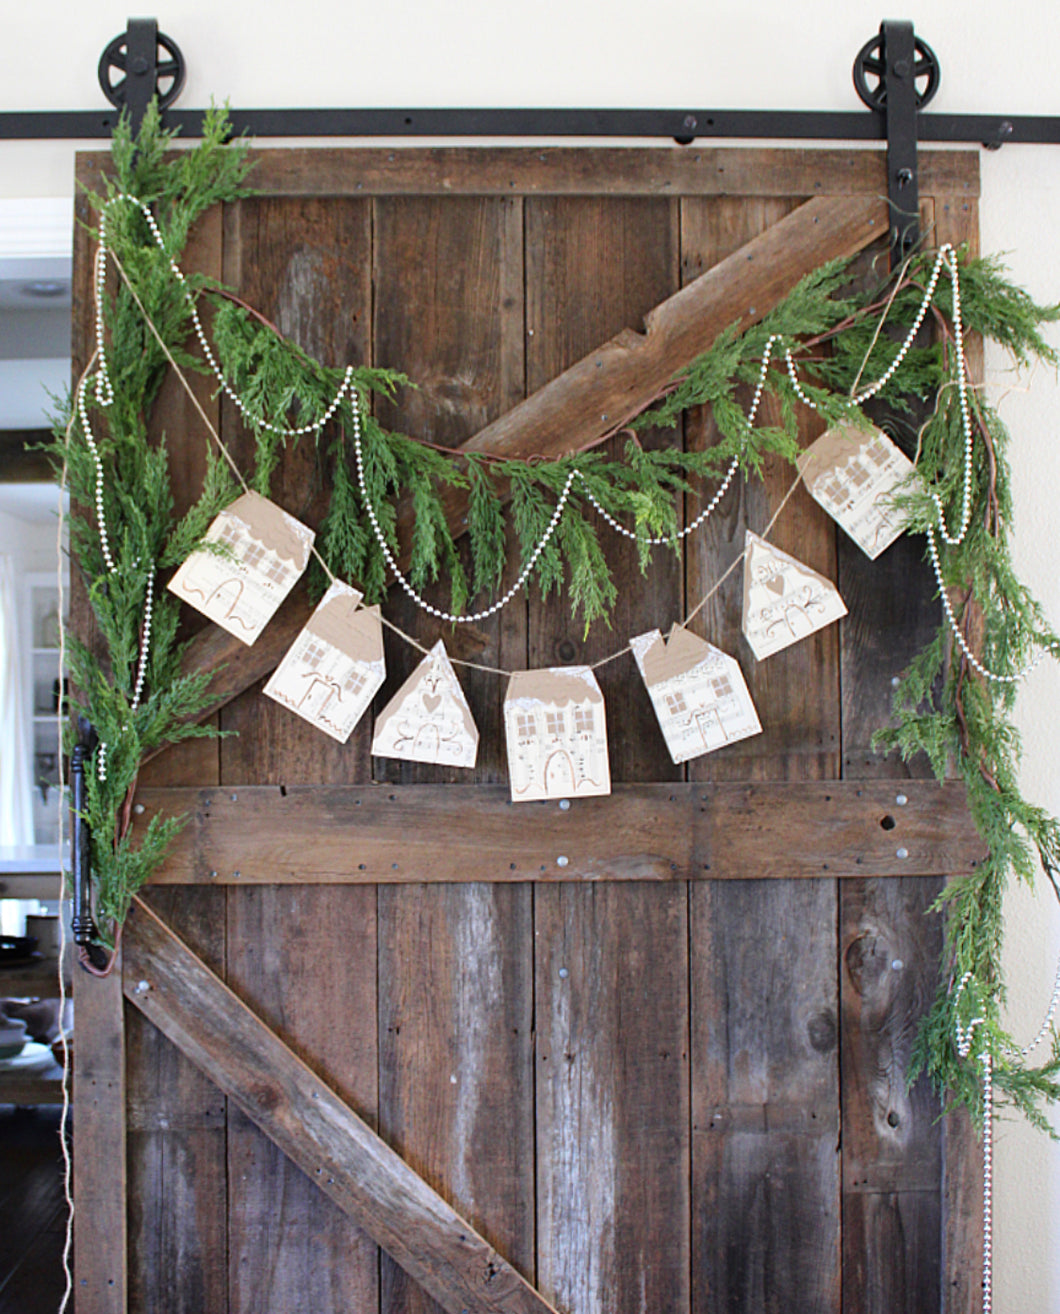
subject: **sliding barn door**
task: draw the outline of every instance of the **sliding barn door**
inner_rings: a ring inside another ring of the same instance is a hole
[[[741,661],[764,734],[675,768],[631,658],[602,668],[615,796],[593,836],[590,801],[508,807],[499,675],[460,673],[482,736],[475,773],[449,773],[370,757],[371,716],[342,747],[261,695],[261,680],[306,611],[297,596],[277,618],[274,645],[231,653],[219,741],[194,741],[155,760],[142,776],[146,807],[183,805],[193,817],[160,879],[127,929],[124,979],[77,982],[77,1297],[80,1314],[426,1314],[439,1308],[489,1310],[538,1308],[496,1295],[491,1271],[468,1297],[435,1260],[441,1225],[410,1209],[399,1264],[374,1241],[405,1195],[346,1209],[325,1180],[258,1127],[287,1108],[265,1110],[149,1007],[158,942],[171,932],[496,1252],[501,1286],[512,1268],[563,1314],[870,1314],[975,1308],[974,1153],[922,1083],[905,1088],[912,1035],[934,989],[941,927],[924,913],[942,885],[937,867],[901,861],[879,823],[919,797],[909,768],[871,753],[870,735],[887,717],[892,679],[938,623],[920,542],[903,540],[870,564],[801,489],[777,518],[770,540],[837,582],[851,616],[758,665],[740,635],[741,572],[717,587],[694,628]],[[405,370],[418,386],[377,410],[383,424],[448,447],[517,431],[524,456],[621,421],[624,397],[650,395],[683,361],[651,354],[683,288],[702,300],[702,327],[668,350],[695,354],[728,322],[758,319],[807,272],[838,253],[886,258],[885,167],[876,153],[686,149],[263,152],[253,179],[261,194],[203,218],[184,264],[222,279],[306,350],[331,365],[366,362]],[[451,633],[392,591],[385,613],[427,648],[442,635],[453,655],[504,669],[594,662],[651,627],[666,629],[708,593],[741,550],[746,527],[762,533],[790,488],[791,469],[769,462],[762,483],[737,483],[680,558],[662,549],[642,576],[633,545],[600,527],[620,593],[612,624],[585,635],[563,602],[522,594],[496,618]],[[977,165],[973,156],[928,153],[922,160],[923,223],[931,241],[976,242]],[[184,501],[198,489],[208,437],[172,380],[157,409]],[[288,511],[315,524],[324,498],[319,456],[309,440],[285,455],[272,494]],[[837,806],[871,813],[874,860],[830,855],[810,818]],[[199,394],[238,461],[249,464],[249,444],[233,410],[204,382]],[[420,656],[388,632],[383,703]],[[692,414],[683,428],[645,441],[703,447],[716,440],[709,415]],[[576,366],[556,409],[531,398]],[[82,295],[75,354],[91,351],[89,300]],[[282,843],[301,818],[317,818],[295,855]],[[79,284],[90,286],[92,253],[78,236]],[[92,187],[103,159],[84,156],[78,178]],[[612,393],[592,392],[595,352]]]

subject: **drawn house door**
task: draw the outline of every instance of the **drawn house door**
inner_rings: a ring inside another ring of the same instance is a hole
[[[577,785],[574,765],[569,752],[565,749],[555,749],[547,759],[545,769],[545,789],[555,797],[568,797],[576,793]]]
[[[776,544],[836,580],[858,623],[828,628],[756,666],[740,636],[738,571],[703,611],[704,634],[741,660],[765,733],[675,768],[632,660],[601,669],[615,798],[509,806],[499,678],[475,672],[464,681],[482,739],[473,776],[370,758],[370,716],[343,747],[258,692],[308,605],[293,595],[253,649],[206,628],[191,659],[222,667],[221,741],[193,741],[151,762],[141,777],[143,805],[190,812],[163,876],[127,928],[123,976],[77,984],[77,1307],[81,1314],[419,1313],[447,1309],[537,1309],[509,1283],[509,1264],[563,1314],[972,1309],[976,1167],[958,1119],[941,1126],[929,1091],[904,1086],[910,1039],[937,969],[939,922],[925,916],[946,869],[901,870],[888,839],[869,878],[825,852],[807,816],[861,818],[872,845],[897,791],[916,805],[918,782],[868,746],[887,709],[891,678],[934,626],[918,544],[903,541],[870,565],[802,491],[775,525]],[[378,410],[383,424],[452,447],[486,430],[581,361],[626,361],[603,425],[619,424],[632,359],[656,388],[674,371],[656,360],[647,313],[707,275],[704,320],[717,332],[738,316],[758,317],[804,273],[886,227],[884,163],[877,152],[720,150],[696,147],[653,150],[265,151],[252,178],[261,194],[203,217],[184,263],[220,280],[328,364],[368,361],[405,370],[419,385]],[[329,1163],[294,1162],[258,1126],[275,1118],[302,1134],[307,1111],[276,1086],[227,1082],[187,1057],[211,1010],[178,1034],[156,975],[180,953],[170,931],[274,1033],[298,1082],[324,1081],[469,1228],[457,1238],[407,1193],[371,1190],[356,1220],[335,1199],[341,1142]],[[443,636],[452,654],[506,669],[591,662],[696,603],[784,498],[790,472],[770,463],[764,479],[729,495],[683,556],[661,551],[641,578],[634,544],[605,539],[621,600],[614,628],[583,634],[561,603],[521,595],[500,617]],[[922,153],[923,228],[938,241],[977,241],[975,156]],[[167,384],[152,423],[167,435],[184,501],[202,477],[206,437],[178,388]],[[296,517],[318,524],[323,492],[312,443],[286,452],[272,495]],[[75,370],[90,354],[91,247],[78,229]],[[473,1227],[495,1250],[468,1296],[453,1276]],[[200,396],[239,461],[249,452],[234,412],[200,379]],[[443,631],[394,592],[388,614],[428,648]],[[387,698],[419,658],[387,635]],[[708,415],[645,441],[710,445]],[[576,373],[561,414],[573,423],[595,399]],[[371,1239],[408,1202],[408,1223],[390,1229],[404,1268]],[[99,187],[102,156],[79,157],[78,186]],[[532,440],[544,448],[565,426],[543,413]],[[756,849],[763,823],[784,837]]]

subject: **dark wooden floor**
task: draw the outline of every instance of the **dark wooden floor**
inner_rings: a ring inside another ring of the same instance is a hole
[[[66,1209],[63,1195],[61,1150],[58,1134],[61,1110],[53,1105],[23,1110],[0,1104],[0,1314],[56,1314],[65,1288],[61,1259],[66,1223]]]

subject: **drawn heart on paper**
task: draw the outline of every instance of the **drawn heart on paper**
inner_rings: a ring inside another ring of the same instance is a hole
[[[426,694],[423,699],[424,705],[429,714],[437,710],[442,700],[440,695],[434,694]]]
[[[766,587],[777,596],[783,595],[785,587],[785,583],[783,575],[777,575],[770,578],[765,581]]]

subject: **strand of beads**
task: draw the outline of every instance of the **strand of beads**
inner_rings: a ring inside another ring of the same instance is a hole
[[[95,493],[95,507],[103,557],[109,573],[115,573],[116,567],[110,549],[103,506],[104,473],[101,459],[89,419],[84,395],[85,391],[85,380],[83,376],[78,385],[76,403],[87,445],[91,454],[96,470]]]
[[[593,494],[583,476],[579,475],[589,501],[605,521],[618,533],[632,540],[657,546],[679,541],[696,531],[712,514],[730,486],[739,466],[739,456],[734,456],[721,483],[708,504],[690,524],[671,537],[663,536],[641,536],[629,530],[619,522],[604,508]],[[752,427],[760,402],[774,342],[779,340],[779,335],[773,334],[768,338],[763,354],[758,379],[746,420],[748,431]]]
[[[319,430],[335,415],[345,395],[351,390],[354,374],[354,365],[347,365],[343,379],[332,401],[320,417],[305,425],[294,427],[275,425],[252,413],[242,398],[232,387],[220,367],[204,329],[193,297],[187,286],[185,275],[175,260],[168,254],[160,228],[150,208],[137,197],[124,193],[117,193],[107,204],[107,208],[117,201],[124,201],[138,208],[144,217],[156,244],[166,257],[171,271],[180,286],[190,311],[195,331],[205,357],[221,388],[249,423],[282,437],[299,437]],[[102,352],[101,305],[102,276],[97,265],[97,335]],[[106,251],[105,238],[105,207],[100,225],[100,248],[105,266]],[[106,376],[105,362],[102,373]],[[107,388],[111,387],[107,376]]]
[[[993,1109],[993,1067],[989,1044],[984,1044],[980,1057],[983,1098],[983,1187],[982,1204],[983,1226],[982,1283],[983,1297],[983,1314],[992,1314],[992,1235]],[[985,1025],[985,1018],[981,1013],[970,1020],[965,1028],[956,1013],[961,996],[972,977],[972,973],[968,971],[962,976],[954,996],[955,1026],[958,1053],[963,1060],[969,1056],[976,1030]]]
[[[152,563],[149,568],[147,578],[144,620],[138,668],[131,708],[135,712],[139,706],[144,684],[150,640],[152,620],[154,577],[154,568]]]
[[[1029,1044],[1019,1049],[1014,1046],[1007,1046],[1006,1050],[1013,1057],[1028,1057],[1051,1032],[1051,1023],[1060,1002],[1060,960],[1058,960],[1057,969],[1051,999],[1046,1014],[1037,1034]]]
[[[943,266],[948,268],[952,285],[954,336],[957,367],[957,382],[964,443],[963,464],[963,489],[961,527],[955,535],[948,533],[942,501],[936,492],[932,493],[939,519],[939,532],[947,545],[958,546],[963,540],[971,519],[973,460],[973,435],[968,397],[968,378],[963,335],[958,260],[952,244],[946,242],[939,249],[916,316],[890,365],[875,382],[851,398],[851,404],[860,405],[874,396],[889,382],[907,355],[930,307]],[[816,411],[818,406],[804,391],[798,379],[794,362],[790,349],[785,349],[787,371],[794,390],[802,402]]]
[[[992,1206],[993,1140],[993,1099],[992,1060],[988,1049],[981,1054],[984,1117],[982,1143],[983,1155],[983,1247],[982,1264],[983,1314],[992,1314],[992,1241],[993,1229]]]
[[[401,571],[382,531],[374,506],[368,496],[364,474],[359,409],[355,403],[353,410],[354,445],[361,496],[376,538],[385,560],[405,593],[423,610],[439,619],[455,624],[469,624],[489,618],[509,603],[526,582],[538,560],[557,528],[570,492],[576,471],[569,474],[545,532],[531,554],[517,580],[498,601],[488,608],[467,615],[457,615],[435,607],[420,595]]]
[[[943,580],[937,545],[933,528],[929,527],[926,532],[930,557],[938,585],[939,593],[947,620],[959,648],[974,670],[984,678],[997,683],[1015,683],[1021,680],[1041,663],[1046,656],[1053,655],[1055,651],[1052,647],[1043,648],[1028,664],[1013,674],[1003,674],[991,671],[977,658],[966,641],[956,618]]]

